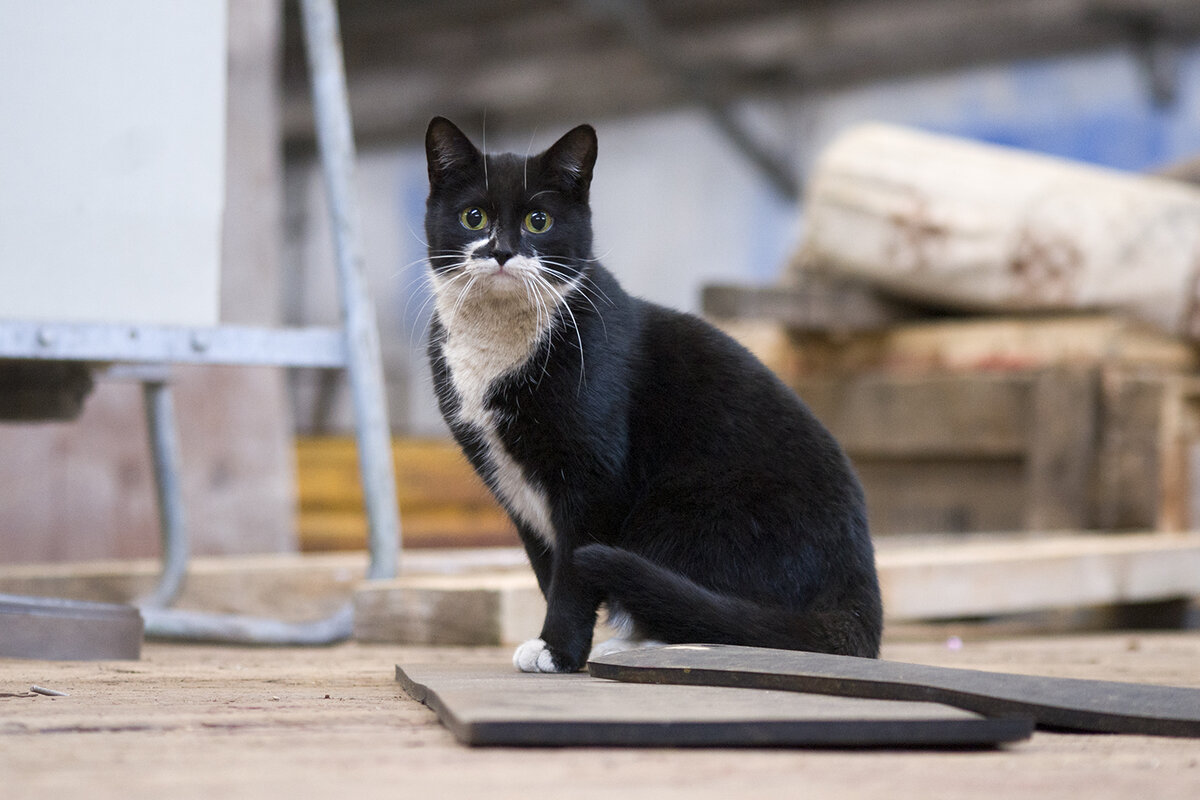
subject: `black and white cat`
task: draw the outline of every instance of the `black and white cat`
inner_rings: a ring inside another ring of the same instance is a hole
[[[518,670],[537,672],[576,671],[588,658],[598,607],[603,603],[621,636],[596,647],[611,653],[650,641],[728,643],[875,657],[881,637],[881,602],[860,485],[840,447],[797,397],[747,351],[704,321],[629,296],[593,256],[589,193],[598,140],[591,126],[578,126],[539,156],[484,155],[448,119],[434,118],[425,136],[430,184],[426,223],[435,309],[428,348],[441,410],[460,446],[517,526],[549,608],[540,636],[519,646],[513,658]]]

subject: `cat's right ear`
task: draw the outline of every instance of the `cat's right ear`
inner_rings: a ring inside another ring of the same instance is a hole
[[[432,188],[446,182],[450,175],[477,164],[483,157],[481,153],[458,127],[448,120],[440,116],[432,119],[428,127],[425,140],[430,184]]]

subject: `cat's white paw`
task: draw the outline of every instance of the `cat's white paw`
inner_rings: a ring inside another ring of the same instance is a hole
[[[529,640],[520,645],[514,653],[513,662],[516,669],[522,672],[545,673],[561,672],[556,667],[551,653],[543,639],[538,638]]]
[[[653,648],[665,646],[665,643],[657,640],[615,637],[596,644],[589,654],[589,660],[629,650]]]

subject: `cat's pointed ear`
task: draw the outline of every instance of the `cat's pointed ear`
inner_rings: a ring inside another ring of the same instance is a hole
[[[594,129],[589,125],[584,124],[576,127],[564,135],[541,156],[545,168],[557,177],[563,187],[586,198],[592,178],[594,164],[597,156],[597,137]]]
[[[428,127],[425,140],[430,184],[434,187],[444,182],[450,174],[470,167],[478,163],[483,157],[481,153],[458,127],[448,120],[440,116],[432,119]]]

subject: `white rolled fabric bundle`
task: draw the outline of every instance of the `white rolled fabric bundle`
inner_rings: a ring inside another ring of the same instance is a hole
[[[904,296],[970,309],[1004,311],[1114,309],[1176,334],[1200,339],[1200,190],[1167,179],[1121,172],[1021,151],[887,125],[871,124],[851,129],[834,141],[819,158],[809,185],[801,264],[867,280]]]

